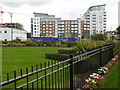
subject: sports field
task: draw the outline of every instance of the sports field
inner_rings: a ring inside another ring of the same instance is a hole
[[[21,69],[25,69],[27,67],[35,66],[36,64],[40,65],[38,64],[43,63],[50,60],[45,58],[45,53],[52,52],[57,52],[58,47],[3,47],[2,50],[2,81],[5,81],[6,79],[6,73],[9,73],[11,78],[13,77],[13,72],[14,70],[19,71]]]

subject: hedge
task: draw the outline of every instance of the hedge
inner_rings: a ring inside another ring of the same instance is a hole
[[[68,59],[69,57],[69,55],[63,54],[51,53],[46,53],[45,56],[46,58],[54,60],[58,60],[62,61]]]
[[[73,48],[59,48],[58,51],[59,54],[71,54],[76,53],[76,50]]]

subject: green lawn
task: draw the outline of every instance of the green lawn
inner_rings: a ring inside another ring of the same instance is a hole
[[[12,79],[13,75],[13,71],[16,70],[18,74],[19,69],[20,70],[21,69],[25,70],[26,67],[29,67],[37,65],[35,64],[41,65],[39,64],[47,61],[49,61],[49,59],[46,59],[44,55],[45,53],[52,52],[57,52],[57,48],[59,47],[3,47],[2,50],[2,81],[5,81],[6,79],[6,73],[10,73],[10,76]]]
[[[1,79],[2,69],[2,47],[0,47],[0,81],[1,83]]]
[[[110,74],[106,79],[103,85],[103,88],[118,88],[118,82],[120,82],[120,79],[117,77],[119,77],[119,73],[120,71],[118,69],[120,62],[118,62],[113,68],[113,69],[110,73]]]

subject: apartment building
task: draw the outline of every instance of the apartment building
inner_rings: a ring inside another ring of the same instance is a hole
[[[31,25],[32,37],[57,37],[57,21],[62,19],[60,18],[56,18],[55,15],[50,15],[43,13],[34,13],[34,17],[32,18],[31,19]]]
[[[61,20],[61,18],[56,18],[55,15],[50,15],[43,13],[34,13],[34,17],[32,18],[31,19],[31,25],[32,37],[54,37],[69,38],[80,38],[80,40],[83,35],[84,29],[83,31],[84,24],[83,26],[84,22],[80,19],[72,20]],[[82,30],[81,28],[82,26]]]
[[[71,38],[81,38],[81,20],[62,20],[58,21],[57,28],[58,26],[58,37]]]
[[[105,6],[107,5],[104,4],[102,5],[91,6],[85,13],[84,16],[85,20],[84,25],[84,37],[85,39],[89,39],[91,35],[98,33],[104,33],[106,30],[106,15]]]
[[[104,4],[102,5],[91,6],[85,13],[83,17],[85,19],[78,18],[75,20],[63,20],[60,18],[56,18],[55,15],[50,15],[43,13],[34,13],[34,17],[32,18],[31,19],[31,25],[32,37],[54,37],[69,38],[73,38],[86,39],[90,39],[90,36],[97,33],[104,33],[106,30],[106,14],[105,7],[106,5]]]

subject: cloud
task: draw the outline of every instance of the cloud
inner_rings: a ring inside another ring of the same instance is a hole
[[[21,7],[23,5],[36,6],[38,6],[48,4],[54,1],[55,0],[19,0],[21,1],[15,0],[4,0],[3,4],[6,6],[11,7]]]

